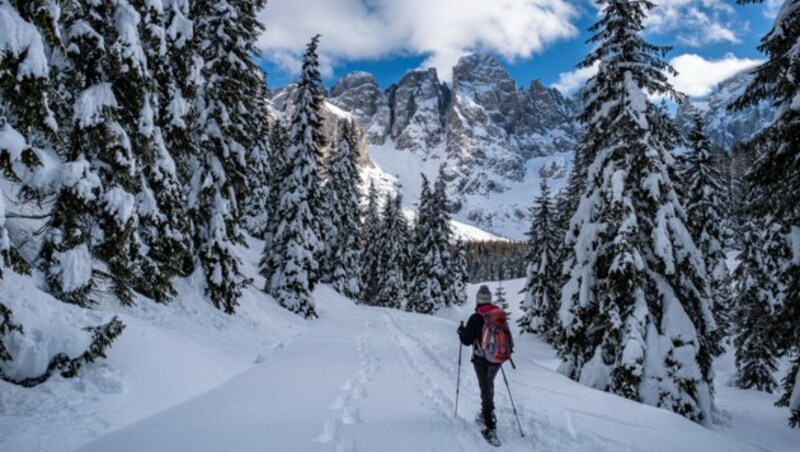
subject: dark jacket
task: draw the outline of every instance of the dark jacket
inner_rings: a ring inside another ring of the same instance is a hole
[[[483,304],[476,307],[476,312],[470,316],[464,328],[459,328],[459,338],[462,344],[468,346],[473,346],[472,362],[477,360],[487,365],[490,363],[481,356],[476,355],[476,353],[485,322],[483,314],[493,309],[501,309],[494,304]],[[513,339],[509,330],[509,339],[513,348]]]

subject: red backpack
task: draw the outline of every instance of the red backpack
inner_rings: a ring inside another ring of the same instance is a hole
[[[483,313],[484,323],[479,345],[480,353],[487,361],[497,364],[502,364],[510,359],[513,347],[507,322],[506,315],[503,309],[496,307],[495,308]]]

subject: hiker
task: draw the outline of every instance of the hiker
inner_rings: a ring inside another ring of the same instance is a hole
[[[481,393],[481,409],[476,416],[476,422],[484,426],[481,434],[492,444],[499,443],[496,434],[496,419],[494,413],[494,380],[501,367],[503,361],[510,358],[513,347],[513,341],[509,330],[507,326],[504,311],[492,303],[492,295],[487,285],[482,285],[477,292],[475,313],[471,315],[465,327],[462,322],[457,331],[462,345],[473,346],[472,362],[475,370]],[[502,319],[501,326],[507,334],[507,350],[503,350],[504,356],[492,356],[487,358],[481,344],[488,315],[492,319]]]

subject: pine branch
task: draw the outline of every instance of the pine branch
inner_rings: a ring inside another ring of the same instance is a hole
[[[8,376],[0,368],[0,379],[13,384],[25,387],[33,387],[46,382],[55,372],[59,372],[63,378],[74,378],[83,365],[93,363],[97,360],[107,357],[106,351],[126,327],[115,315],[108,324],[83,329],[92,333],[92,342],[85,352],[75,358],[70,358],[64,353],[60,353],[51,358],[46,371],[39,376],[22,379],[15,379]],[[5,307],[0,304],[0,315],[4,315],[2,311]],[[5,324],[5,321],[0,327],[0,332]],[[23,332],[20,326],[19,331]]]

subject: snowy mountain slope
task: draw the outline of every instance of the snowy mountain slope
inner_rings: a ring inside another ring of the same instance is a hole
[[[506,238],[522,240],[530,225],[530,209],[540,190],[540,183],[543,177],[547,177],[551,189],[554,193],[566,186],[566,177],[571,166],[572,152],[565,152],[539,157],[533,157],[526,161],[523,171],[525,175],[520,181],[493,181],[496,192],[489,196],[480,193],[460,191],[459,181],[449,183],[448,190],[450,199],[459,209],[453,216],[455,220]],[[399,151],[391,140],[380,146],[370,146],[369,155],[375,167],[364,173],[368,177],[375,177],[376,186],[398,189],[404,196],[404,205],[411,207],[418,202],[422,174],[433,181],[443,160],[444,148],[440,147],[432,152],[433,158],[426,159],[412,153]],[[480,172],[487,181],[492,181],[491,175]]]
[[[0,451],[121,451],[196,450],[276,451],[357,450],[382,451],[431,450],[488,450],[471,419],[479,406],[478,390],[465,349],[458,417],[453,416],[458,347],[455,332],[458,322],[468,316],[471,306],[449,310],[433,317],[355,305],[323,285],[314,293],[321,319],[305,321],[278,307],[273,300],[257,289],[262,282],[254,272],[260,243],[253,240],[251,250],[242,250],[246,274],[255,277],[255,286],[247,290],[236,316],[222,315],[201,296],[192,277],[179,283],[180,297],[168,308],[139,298],[137,308],[125,309],[110,305],[89,313],[53,300],[32,289],[33,279],[9,276],[0,283],[10,296],[28,294],[10,304],[26,319],[60,317],[119,315],[128,327],[110,351],[108,360],[86,368],[76,380],[58,377],[34,389],[22,389],[0,382]],[[552,349],[529,335],[517,338],[516,370],[506,369],[526,437],[520,438],[500,375],[497,380],[496,395],[500,436],[508,450],[705,451],[792,450],[800,436],[785,426],[782,411],[771,406],[773,396],[718,386],[718,404],[724,413],[723,424],[709,430],[674,414],[584,387],[554,372],[558,362]],[[505,282],[514,317],[519,315],[515,296],[524,281]],[[477,287],[471,286],[469,296],[473,298]]]
[[[432,179],[443,164],[449,184],[448,188],[458,220],[494,234],[521,240],[529,222],[529,207],[539,188],[539,173],[554,179],[556,186],[565,184],[567,162],[578,134],[577,125],[574,119],[577,109],[576,103],[535,79],[528,88],[518,88],[506,70],[493,56],[479,53],[462,58],[454,68],[452,88],[441,82],[435,70],[412,71],[386,90],[381,89],[371,74],[360,72],[348,74],[333,87],[328,95],[326,128],[330,142],[334,128],[331,124],[336,116],[356,118],[363,132],[362,167],[366,178],[373,177],[385,191],[394,184],[404,196],[406,208],[414,205],[420,188],[420,172]],[[289,111],[295,86],[272,91],[271,105],[280,117]],[[374,170],[372,162],[387,175]]]
[[[676,114],[676,122],[682,133],[687,134],[693,125],[694,111],[700,110],[706,125],[706,131],[711,142],[716,146],[729,152],[735,146],[749,140],[773,120],[775,109],[768,101],[764,101],[755,106],[739,111],[728,111],[727,107],[742,95],[753,78],[749,71],[745,71],[722,82],[704,99],[680,106]]]

